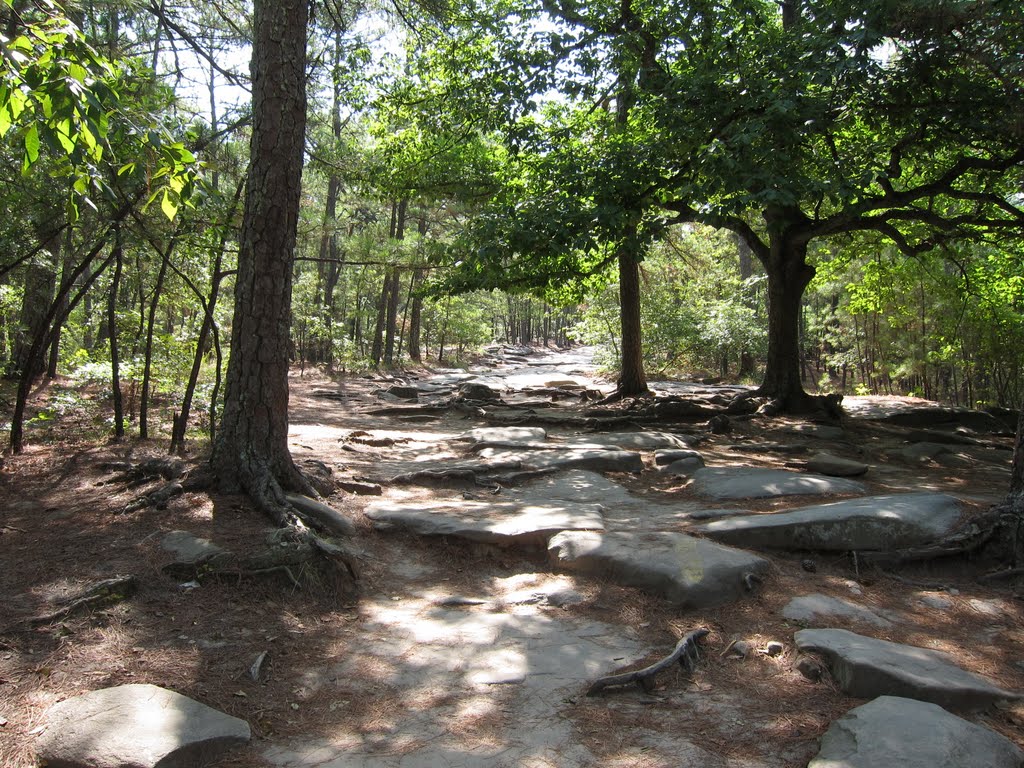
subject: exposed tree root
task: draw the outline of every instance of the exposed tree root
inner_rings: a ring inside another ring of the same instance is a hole
[[[595,681],[586,692],[586,696],[593,696],[608,687],[623,686],[636,683],[647,693],[654,689],[654,677],[677,662],[688,671],[692,671],[699,659],[699,641],[710,633],[708,629],[700,628],[689,633],[679,641],[672,652],[663,659],[641,670],[603,677]]]
[[[121,575],[94,583],[53,612],[29,618],[13,625],[7,629],[13,629],[20,626],[37,627],[58,621],[80,611],[108,606],[126,599],[134,593],[137,587],[136,577],[132,575]]]

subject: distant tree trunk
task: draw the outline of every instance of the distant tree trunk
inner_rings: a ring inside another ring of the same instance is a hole
[[[383,347],[384,331],[392,284],[391,279],[391,268],[389,267],[383,275],[381,289],[378,299],[371,350],[371,358],[374,368],[379,366],[383,356]]]
[[[1012,463],[1010,485],[1006,503],[1019,513],[1024,515],[1024,403],[1022,403],[1018,419],[1015,444]]]
[[[139,411],[139,438],[148,440],[148,415],[152,364],[153,341],[157,310],[162,292],[168,266],[175,242],[173,236],[161,256],[161,264],[148,309],[145,334],[144,355],[144,364]]]
[[[386,314],[385,337],[383,359],[385,366],[392,366],[395,361],[395,345],[398,308],[401,292],[399,268],[396,267],[392,269],[389,283]]]
[[[19,378],[26,370],[33,381],[46,372],[46,359],[40,355],[30,361],[30,351],[37,336],[47,331],[47,314],[56,286],[56,272],[55,263],[60,253],[60,229],[40,232],[40,239],[46,252],[36,258],[55,260],[48,264],[31,263],[26,267],[23,297],[10,368],[7,373],[12,378]]]
[[[214,334],[218,356],[217,381],[218,387],[220,382],[220,361],[219,338],[217,334],[214,317],[221,283],[225,275],[221,270],[222,261],[231,227],[230,222],[234,217],[245,181],[240,181],[236,188],[229,208],[226,213],[211,272],[211,288],[204,307],[204,316],[197,341],[197,345],[189,378],[185,388],[180,411],[173,417],[170,453],[183,452],[192,402],[203,362],[206,356],[210,333]],[[214,412],[217,387],[211,396],[210,411],[210,441],[214,440]]]
[[[416,293],[426,271],[421,268],[416,268],[413,273],[411,288],[410,310],[408,332],[408,353],[411,360],[417,363],[422,361],[421,341],[422,327],[422,314],[423,298]]]
[[[62,314],[67,304],[67,293],[64,286],[68,280],[71,266],[72,240],[72,230],[68,228],[65,242],[63,247],[61,273],[58,295],[58,306],[55,308],[58,316]],[[63,326],[63,322],[51,328],[51,336],[46,373],[47,378],[52,379],[56,377],[58,372],[60,345]]]
[[[753,255],[749,245],[742,237],[736,236],[737,243],[740,280],[745,283],[753,276]],[[738,374],[740,378],[753,376],[755,362],[750,350],[745,348],[740,353],[740,368]]]
[[[120,360],[119,356],[117,319],[118,295],[121,283],[123,263],[123,252],[119,230],[114,248],[114,263],[115,267],[109,293],[107,308],[107,323],[109,346],[111,362],[111,382],[113,398],[114,418],[114,431],[115,439],[121,439],[124,435],[124,415],[123,400],[119,370]]]
[[[253,120],[250,147],[251,164],[248,177],[238,260],[230,357],[226,379],[224,410],[210,463],[224,488],[245,490],[260,508],[281,525],[291,525],[295,519],[283,490],[313,491],[296,468],[288,449],[288,387],[290,310],[306,119],[306,86],[305,77],[308,0],[255,0],[252,64]]]
[[[632,254],[620,253],[618,260],[620,299],[621,359],[621,367],[617,390],[617,394],[624,397],[641,395],[649,392],[646,380],[643,363],[640,309],[640,279],[639,264],[632,258]]]

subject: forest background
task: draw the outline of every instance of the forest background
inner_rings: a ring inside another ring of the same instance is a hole
[[[464,363],[485,343],[596,344],[608,369],[640,371],[626,395],[645,388],[645,374],[761,382],[773,353],[771,254],[776,234],[828,221],[865,201],[886,199],[886,215],[864,208],[859,225],[836,224],[800,239],[796,358],[802,388],[819,392],[908,394],[971,407],[1017,408],[1024,393],[1024,260],[1021,256],[1022,75],[1021,10],[1006,2],[888,0],[865,4],[823,3],[491,3],[442,6],[314,3],[306,62],[307,123],[289,329],[291,362],[343,371]],[[0,176],[0,364],[20,389],[10,397],[12,445],[20,444],[22,419],[30,430],[83,406],[82,392],[98,397],[97,429],[123,435],[213,438],[223,388],[252,120],[248,67],[253,15],[246,2],[181,3],[125,1],[77,3],[4,1],[0,123],[5,159]],[[30,387],[44,377],[56,382],[45,408],[24,410]],[[633,339],[622,309],[636,302],[640,334]],[[639,302],[622,292],[634,265]],[[836,102],[871,92],[878,103]],[[729,63],[713,70],[692,51]],[[823,152],[839,171],[816,167]]]

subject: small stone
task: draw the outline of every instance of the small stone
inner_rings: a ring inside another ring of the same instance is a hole
[[[763,650],[763,654],[773,657],[780,655],[784,650],[784,645],[778,641],[770,641]]]
[[[708,429],[714,434],[725,434],[731,431],[731,422],[728,416],[724,414],[718,414],[709,419],[707,425]]]
[[[808,656],[802,656],[797,660],[796,669],[807,679],[813,682],[820,682],[824,673],[824,667],[818,660]]]
[[[750,655],[753,646],[748,641],[742,640],[736,640],[729,645],[724,655],[728,657],[737,658],[745,658]]]
[[[817,568],[815,560],[810,559],[804,559],[801,563],[802,569],[807,572],[812,573],[816,572]]]

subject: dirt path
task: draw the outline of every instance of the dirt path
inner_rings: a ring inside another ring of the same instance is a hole
[[[128,682],[150,682],[171,688],[249,721],[256,737],[249,748],[221,762],[221,766],[712,766],[803,766],[817,750],[817,739],[835,717],[862,702],[842,695],[828,682],[812,683],[796,671],[793,632],[805,624],[784,619],[781,611],[793,596],[815,593],[854,601],[886,619],[883,627],[848,618],[831,624],[954,654],[960,664],[1013,690],[1024,690],[1024,621],[1020,601],[1009,587],[979,585],[971,562],[934,563],[892,574],[856,567],[845,555],[773,554],[771,576],[756,595],[728,607],[684,612],[660,599],[603,581],[551,572],[542,548],[502,548],[442,537],[428,539],[373,531],[361,510],[378,497],[338,493],[330,501],[358,522],[363,567],[361,595],[348,597],[325,590],[295,590],[283,580],[208,582],[197,588],[177,583],[159,570],[169,559],[158,543],[171,530],[187,530],[237,552],[254,547],[267,526],[240,497],[194,492],[177,497],[165,508],[119,514],[141,492],[114,481],[110,461],[137,461],[160,450],[157,444],[90,445],[57,428],[23,455],[7,460],[1,488],[0,625],[40,614],[93,579],[133,573],[141,585],[133,599],[38,629],[0,632],[0,765],[32,766],[33,734],[47,705],[78,692]],[[414,382],[352,377],[336,381],[311,373],[293,378],[292,450],[305,470],[366,483],[418,464],[466,460],[467,448],[451,438],[482,424],[468,412],[374,414],[382,407],[402,408],[379,391],[397,383],[421,387],[420,405],[442,400],[466,377],[504,390],[505,400],[547,403],[542,412],[577,412],[583,404],[568,381],[598,390],[587,356],[505,352],[496,366],[472,372],[435,371]],[[709,465],[779,467],[806,458],[799,445],[869,462],[868,492],[934,489],[956,494],[971,515],[999,498],[1008,476],[1008,440],[954,446],[933,460],[909,461],[907,429],[856,419],[846,427],[852,439],[822,444],[800,437],[798,421],[757,419],[735,423],[729,434],[712,434],[700,423],[678,428],[704,438],[700,450]],[[710,629],[696,673],[670,672],[650,694],[629,689],[588,699],[583,693],[593,678],[664,656],[682,635],[698,626]],[[641,508],[690,509],[702,504],[685,480],[658,473],[647,451],[642,475],[611,475]],[[431,503],[488,489],[382,484],[383,498]],[[971,717],[1024,746],[1021,715],[1015,710],[996,710]],[[754,512],[788,508],[793,498],[735,503]],[[755,650],[742,660],[722,653],[740,638]],[[552,441],[586,438],[569,429],[550,428]],[[247,675],[251,663],[268,652],[258,682]],[[755,652],[778,640],[785,650],[775,657]],[[667,383],[664,392],[712,390]]]

